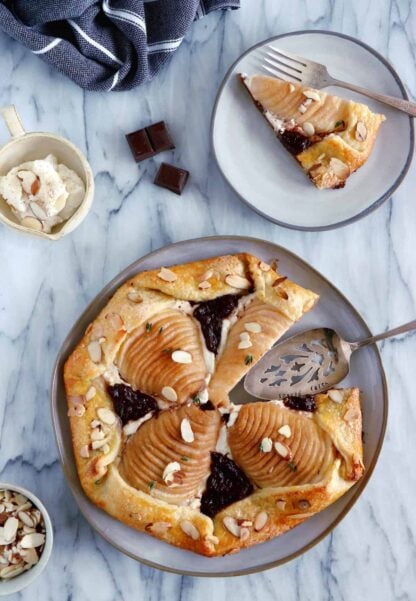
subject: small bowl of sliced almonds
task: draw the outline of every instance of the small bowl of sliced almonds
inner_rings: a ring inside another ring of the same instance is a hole
[[[39,499],[31,492],[21,487],[7,483],[0,483],[0,596],[18,592],[34,581],[44,569],[49,559],[53,543],[53,531],[50,518],[46,509]]]

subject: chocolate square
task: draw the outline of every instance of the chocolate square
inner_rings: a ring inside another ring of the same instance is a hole
[[[135,132],[125,135],[134,158],[138,162],[151,157],[155,155],[156,153],[152,145],[148,135],[146,129],[142,129]]]
[[[160,166],[155,178],[154,183],[159,186],[167,189],[179,195],[181,195],[189,176],[189,172],[185,170],[163,162]]]
[[[168,150],[174,149],[175,147],[169,132],[164,121],[162,121],[151,125],[146,128],[147,133],[154,150],[156,153]]]

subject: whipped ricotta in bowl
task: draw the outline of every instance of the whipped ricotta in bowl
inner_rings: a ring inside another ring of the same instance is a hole
[[[13,168],[5,175],[0,177],[0,194],[9,206],[21,225],[39,231],[50,233],[54,226],[68,220],[76,211],[83,201],[86,192],[84,183],[77,173],[63,164],[59,163],[57,159],[52,153],[42,159],[25,162]]]

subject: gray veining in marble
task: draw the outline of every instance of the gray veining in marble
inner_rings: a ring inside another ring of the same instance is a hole
[[[54,357],[69,328],[88,302],[122,268],[150,250],[178,240],[205,235],[224,234],[248,235],[272,240],[298,253],[326,275],[350,298],[374,330],[380,331],[416,317],[415,202],[416,171],[414,166],[392,200],[366,218],[343,229],[320,233],[305,233],[285,230],[266,221],[240,202],[224,182],[212,158],[209,142],[210,114],[216,91],[228,66],[249,46],[274,34],[306,28],[318,28],[344,32],[367,42],[393,62],[414,96],[416,92],[416,3],[409,0],[243,0],[240,12],[214,14],[197,23],[160,77],[139,90],[123,93],[101,94],[85,93],[7,37],[0,35],[0,105],[16,103],[27,128],[54,131],[71,139],[86,152],[96,175],[96,197],[90,216],[76,232],[56,244],[29,238],[0,227],[0,424],[1,430],[0,479],[19,482],[40,495],[50,510],[57,534],[53,556],[44,574],[16,600],[138,600],[201,601],[214,596],[216,601],[237,598],[241,601],[312,601],[411,600],[416,598],[416,471],[414,467],[416,420],[413,388],[415,337],[407,336],[381,344],[389,384],[391,407],[385,445],[372,480],[350,514],[331,535],[304,556],[283,567],[260,574],[232,579],[205,580],[162,573],[133,562],[95,535],[79,513],[60,468],[50,422],[48,392]],[[192,177],[184,195],[179,198],[151,184],[159,158],[135,166],[124,139],[124,133],[161,118],[168,122],[178,146],[171,159],[190,170]],[[6,140],[6,129],[0,125],[0,140]]]

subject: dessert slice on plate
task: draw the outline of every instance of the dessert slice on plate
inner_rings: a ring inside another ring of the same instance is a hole
[[[321,189],[343,187],[348,177],[366,162],[371,152],[380,125],[385,119],[384,115],[373,113],[366,105],[348,100],[297,84],[262,75],[240,75],[242,81],[249,92],[254,102],[273,129],[284,147],[293,155],[316,186]]]

